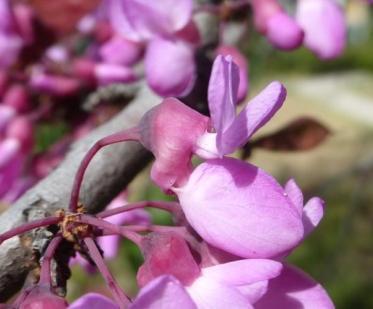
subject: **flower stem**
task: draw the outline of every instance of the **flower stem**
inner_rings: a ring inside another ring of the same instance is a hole
[[[40,277],[39,284],[48,284],[49,286],[53,285],[51,283],[51,262],[56,250],[58,246],[62,240],[63,239],[61,235],[58,235],[52,239],[49,244],[43,256],[43,259],[41,267],[41,272]]]
[[[127,238],[135,243],[136,245],[141,246],[142,236],[130,230],[126,230],[121,226],[116,225],[106,221],[102,219],[96,218],[92,216],[81,214],[80,217],[79,221],[101,229],[102,230],[104,234],[119,235],[120,235]]]
[[[79,167],[75,177],[70,199],[69,210],[73,212],[76,212],[79,197],[80,189],[83,180],[84,174],[90,162],[98,151],[105,146],[112,144],[121,142],[126,141],[135,141],[139,140],[139,135],[138,128],[136,127],[127,130],[110,135],[101,139],[94,144],[89,150],[84,157]]]
[[[14,228],[0,235],[0,245],[6,240],[13,237],[27,232],[33,229],[55,224],[59,222],[61,219],[61,217],[56,217],[52,216],[54,217],[49,217],[29,222]]]
[[[172,213],[176,213],[180,211],[180,206],[177,202],[155,201],[143,201],[139,202],[133,203],[107,210],[101,212],[96,215],[99,218],[105,218],[111,216],[128,211],[141,208],[150,207],[159,209],[167,211]]]
[[[129,306],[130,302],[129,298],[125,294],[116,281],[105,264],[101,254],[92,238],[87,237],[83,239],[88,249],[90,255],[106,282],[106,283],[111,291],[115,300],[120,308],[126,308]]]

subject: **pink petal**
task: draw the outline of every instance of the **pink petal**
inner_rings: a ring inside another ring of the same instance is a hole
[[[203,268],[202,272],[204,276],[221,283],[237,286],[252,284],[261,281],[271,279],[279,275],[283,266],[280,262],[263,259],[247,259],[245,260],[240,260]]]
[[[15,109],[9,106],[4,105],[0,105],[0,132],[3,130],[10,121],[16,114],[16,113]]]
[[[196,305],[197,305],[198,309],[209,309],[213,308],[220,309],[231,308],[240,309],[240,308],[244,309],[253,308],[246,297],[237,289],[228,285],[225,285],[203,276],[199,278],[189,287],[187,289]]]
[[[318,225],[322,218],[324,213],[324,201],[317,197],[313,197],[315,198],[310,199],[306,204],[303,211],[303,218],[302,218],[304,226],[305,234],[305,236],[312,232],[314,228]]]
[[[235,64],[239,67],[239,84],[237,94],[237,100],[240,104],[247,96],[249,87],[248,72],[248,62],[247,57],[242,54],[236,47],[227,45],[221,45],[217,50],[217,54],[225,56],[231,55]]]
[[[296,183],[294,179],[289,179],[287,183],[285,185],[284,189],[290,200],[296,208],[300,215],[302,215],[303,211],[303,194],[301,190],[297,184]]]
[[[187,292],[177,279],[171,276],[161,276],[155,279],[148,283],[145,287],[141,289],[139,293],[129,309],[173,309],[177,308],[182,309],[196,309],[196,306],[190,297]]]
[[[264,258],[276,256],[296,246],[303,237],[303,225],[300,216],[286,196],[284,191],[275,179],[260,169],[252,165],[233,158],[213,159],[201,164],[194,170],[185,186],[175,190],[183,210],[189,223],[203,239],[211,245],[235,255],[248,258]]]
[[[281,10],[277,13],[270,17],[267,22],[267,28],[266,35],[270,43],[277,48],[284,50],[292,50],[299,47],[302,44],[304,35],[303,31],[294,19]]]
[[[233,152],[238,148],[245,144],[247,141],[253,134],[270,120],[282,105],[286,97],[286,90],[280,82],[275,81],[271,83],[255,97],[248,104],[240,113],[229,127],[224,133],[221,149],[224,154],[228,154]]]
[[[292,266],[284,266],[283,270],[280,276],[274,279],[269,282],[268,291],[255,305],[255,308],[260,309],[278,308],[297,309],[301,308],[306,309],[322,308],[323,309],[330,309],[334,308],[332,301],[323,287],[302,271]]]
[[[106,64],[102,63],[96,65],[94,71],[95,76],[97,80],[100,85],[105,85],[113,83],[126,83],[135,81],[137,78],[133,70],[133,69],[124,66],[112,64]]]
[[[132,65],[138,61],[139,61],[143,53],[143,48],[142,44],[128,40],[122,36],[116,35],[102,45],[99,50],[99,53],[104,63],[121,65],[128,66]]]
[[[259,299],[263,297],[263,295],[267,292],[268,286],[268,281],[266,280],[264,281],[256,282],[256,283],[248,285],[238,286],[237,289],[248,299],[251,304],[255,304]]]
[[[191,46],[179,40],[171,40],[159,38],[155,38],[149,43],[145,57],[145,62],[146,78],[151,88],[158,94],[165,97],[170,96],[185,96],[190,92],[194,84],[196,72],[194,57],[194,51]]]
[[[12,161],[17,155],[20,151],[21,144],[20,143],[17,139],[13,138],[9,138],[0,142],[0,170],[2,169]]]
[[[68,308],[69,309],[103,309],[101,308],[110,309],[119,309],[119,306],[116,304],[110,299],[102,295],[95,293],[89,293],[82,296],[78,299],[73,302]]]
[[[332,59],[340,55],[344,50],[347,38],[347,29],[344,13],[340,5],[335,0],[316,0],[312,1],[306,0],[302,0],[298,2],[296,16],[297,20],[304,30],[305,33],[304,44],[320,58],[323,59]]]
[[[193,4],[193,0],[159,0],[155,1],[133,0],[111,0],[110,8],[111,20],[115,29],[120,33],[130,39],[137,40],[148,40],[158,36],[166,36],[182,29],[188,23],[191,18]]]
[[[218,55],[215,60],[212,69],[208,90],[208,100],[211,119],[213,128],[217,131],[217,149],[221,152],[222,137],[224,132],[232,123],[236,114],[237,93],[239,82],[239,70],[237,66],[233,61],[232,56],[225,56]]]
[[[175,185],[183,185],[186,181],[191,171],[191,158],[194,146],[201,135],[206,131],[208,118],[198,113],[175,98],[167,98],[161,103],[146,113],[143,117],[140,123],[141,136],[140,140],[143,145],[154,154],[156,160],[152,167],[151,174],[152,180],[159,186],[166,191]]]

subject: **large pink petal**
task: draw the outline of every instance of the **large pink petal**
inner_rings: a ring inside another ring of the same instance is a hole
[[[110,309],[119,309],[119,306],[116,304],[110,299],[102,295],[95,293],[89,293],[82,296],[71,304],[68,308],[71,309],[103,309],[101,308]]]
[[[189,287],[187,289],[195,303],[197,304],[198,309],[212,309],[210,308],[219,309],[231,308],[240,309],[248,309],[252,307],[247,298],[237,289],[228,285],[222,284],[211,279],[203,276],[199,278]]]
[[[197,308],[195,304],[183,286],[174,277],[165,275],[157,278],[148,283],[145,287],[141,289],[139,293],[129,309],[176,309],[174,308],[183,309],[195,309]]]
[[[286,90],[280,82],[275,81],[269,84],[264,90],[251,100],[244,110],[243,109],[230,126],[224,133],[221,149],[224,154],[232,153],[234,150],[241,146],[260,128],[268,122],[282,105],[286,97]]]
[[[224,158],[207,161],[201,164],[194,170],[185,186],[175,190],[183,210],[189,223],[206,242],[218,248],[239,256],[249,258],[264,258],[276,256],[296,246],[303,237],[303,226],[300,215],[286,196],[284,191],[275,179],[260,169],[252,165],[233,158]]]
[[[271,279],[279,275],[281,271],[282,267],[281,263],[276,261],[264,259],[248,259],[244,260],[240,260],[208,267],[202,269],[203,276],[205,276],[219,282],[230,285],[238,286],[243,285],[247,285],[255,283],[261,281]]]
[[[343,52],[347,38],[347,29],[346,22],[342,8],[337,1],[331,0],[316,0],[312,1],[306,0],[299,0],[297,8],[296,17],[298,22],[303,28],[305,33],[304,44],[320,58],[323,59],[331,59],[337,57]]]
[[[270,281],[269,284],[267,293],[255,304],[255,309],[287,308],[285,309],[330,309],[334,308],[332,301],[327,293],[322,286],[301,270],[291,266],[285,266],[280,276]]]
[[[145,62],[146,78],[151,88],[158,94],[164,97],[171,96],[185,96],[190,92],[194,84],[196,72],[194,57],[194,51],[191,46],[179,40],[172,40],[157,38],[149,42],[145,57]]]
[[[191,18],[193,4],[193,0],[159,0],[155,1],[137,0],[111,0],[110,9],[111,18],[113,25],[119,33],[123,34],[130,39],[139,40],[148,40],[158,36],[165,36],[176,32],[186,26]]]
[[[212,124],[217,133],[217,147],[220,152],[221,148],[221,141],[224,131],[230,126],[234,119],[236,114],[237,93],[239,81],[239,70],[237,66],[233,61],[232,56],[226,56],[218,55],[215,60],[212,69],[208,90],[208,102]]]

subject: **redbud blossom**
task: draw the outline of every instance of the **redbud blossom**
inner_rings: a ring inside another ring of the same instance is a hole
[[[259,32],[265,35],[269,41],[274,47],[285,50],[291,50],[299,47],[302,43],[304,34],[301,28],[292,17],[288,15],[277,0],[254,0],[252,4],[254,15],[254,19],[255,25]]]
[[[343,10],[338,2],[334,0],[299,0],[298,3],[296,15],[297,22],[301,25],[305,33],[304,41],[304,45],[316,54],[320,59],[332,59],[337,57],[343,52],[346,42],[347,29]]]

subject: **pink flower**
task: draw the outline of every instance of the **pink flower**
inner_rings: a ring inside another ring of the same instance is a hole
[[[153,1],[131,0],[111,0],[109,4],[109,10],[111,19],[113,26],[117,32],[122,33],[125,37],[134,41],[141,41],[153,39],[155,37],[162,36],[166,37],[173,34],[186,26],[191,18],[193,6],[193,1],[189,0],[163,0]]]
[[[141,143],[155,155],[156,160],[153,165],[151,174],[152,178],[163,190],[167,191],[173,186],[182,186],[186,181],[192,170],[191,158],[194,153],[205,159],[220,157],[233,152],[238,148],[246,143],[248,139],[274,115],[284,102],[286,94],[285,88],[278,82],[274,82],[269,85],[244,108],[238,116],[236,116],[237,93],[239,82],[238,68],[233,62],[231,57],[218,56],[214,62],[209,85],[208,97],[211,120],[193,110],[174,98],[168,98],[145,114],[139,126]]]
[[[343,11],[340,5],[334,0],[299,0],[298,3],[296,15],[297,22],[301,25],[305,33],[304,45],[316,54],[320,59],[332,59],[338,56],[343,52],[346,42],[346,23]]]
[[[301,28],[293,18],[288,15],[277,0],[253,0],[252,5],[254,12],[254,19],[255,25],[259,32],[265,35],[269,41],[274,47],[285,50],[291,50],[299,47],[302,43],[304,34]]]
[[[222,156],[233,152],[240,147],[260,128],[269,121],[282,105],[286,97],[286,91],[282,84],[278,82],[273,82],[247,104],[245,108],[236,117],[236,108],[239,83],[239,69],[230,56],[218,56],[214,62],[210,79],[208,91],[208,100],[212,127],[214,131],[206,132],[200,139],[196,148],[196,153],[203,158],[213,158]]]
[[[148,44],[145,56],[145,68],[147,81],[152,89],[158,94],[162,96],[183,96],[189,93],[194,84],[196,71],[194,60],[194,46],[196,39],[196,31],[191,24],[191,20],[193,5],[193,1],[189,0],[161,0],[155,1],[125,0],[112,0],[107,3],[110,19],[115,30],[129,39],[136,42],[145,42]]]

